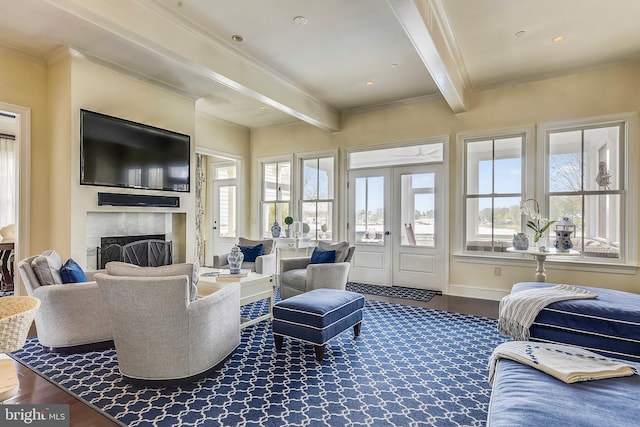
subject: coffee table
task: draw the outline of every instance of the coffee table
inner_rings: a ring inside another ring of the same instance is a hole
[[[269,311],[265,314],[251,319],[241,318],[241,329],[264,320],[271,321],[274,301],[273,282],[273,276],[251,272],[245,277],[240,277],[239,280],[229,280],[227,279],[218,281],[217,277],[209,274],[219,272],[229,274],[229,270],[223,270],[205,267],[201,267],[199,271],[198,292],[198,297],[203,297],[212,293],[231,283],[240,282],[241,286],[240,305],[246,305],[253,302],[268,298],[269,300]]]

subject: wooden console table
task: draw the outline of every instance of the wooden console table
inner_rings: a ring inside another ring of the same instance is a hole
[[[14,250],[14,242],[0,242],[0,259],[2,262],[2,268],[1,266],[2,273],[0,290],[4,292],[13,290],[14,282],[14,273],[13,264],[10,260],[12,254]]]

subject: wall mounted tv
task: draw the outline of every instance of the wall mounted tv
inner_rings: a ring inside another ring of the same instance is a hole
[[[80,110],[81,158],[81,184],[101,186],[182,192],[190,192],[190,136],[86,110]]]

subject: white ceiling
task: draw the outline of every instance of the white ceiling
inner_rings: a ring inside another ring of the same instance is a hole
[[[302,120],[325,129],[339,130],[339,114],[442,95],[454,112],[466,111],[466,92],[472,89],[546,78],[640,58],[640,0],[230,0],[63,0],[0,0],[0,44],[46,60],[63,46],[75,53],[163,86],[194,99],[198,110],[243,126],[260,127]],[[306,16],[307,25],[297,25],[292,18]],[[567,38],[558,44],[550,39],[561,34]],[[245,37],[241,44],[230,40],[236,34]]]

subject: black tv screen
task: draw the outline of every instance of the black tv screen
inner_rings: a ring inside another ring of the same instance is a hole
[[[183,192],[190,192],[190,136],[82,109],[80,113],[81,147],[81,185],[89,185]]]

